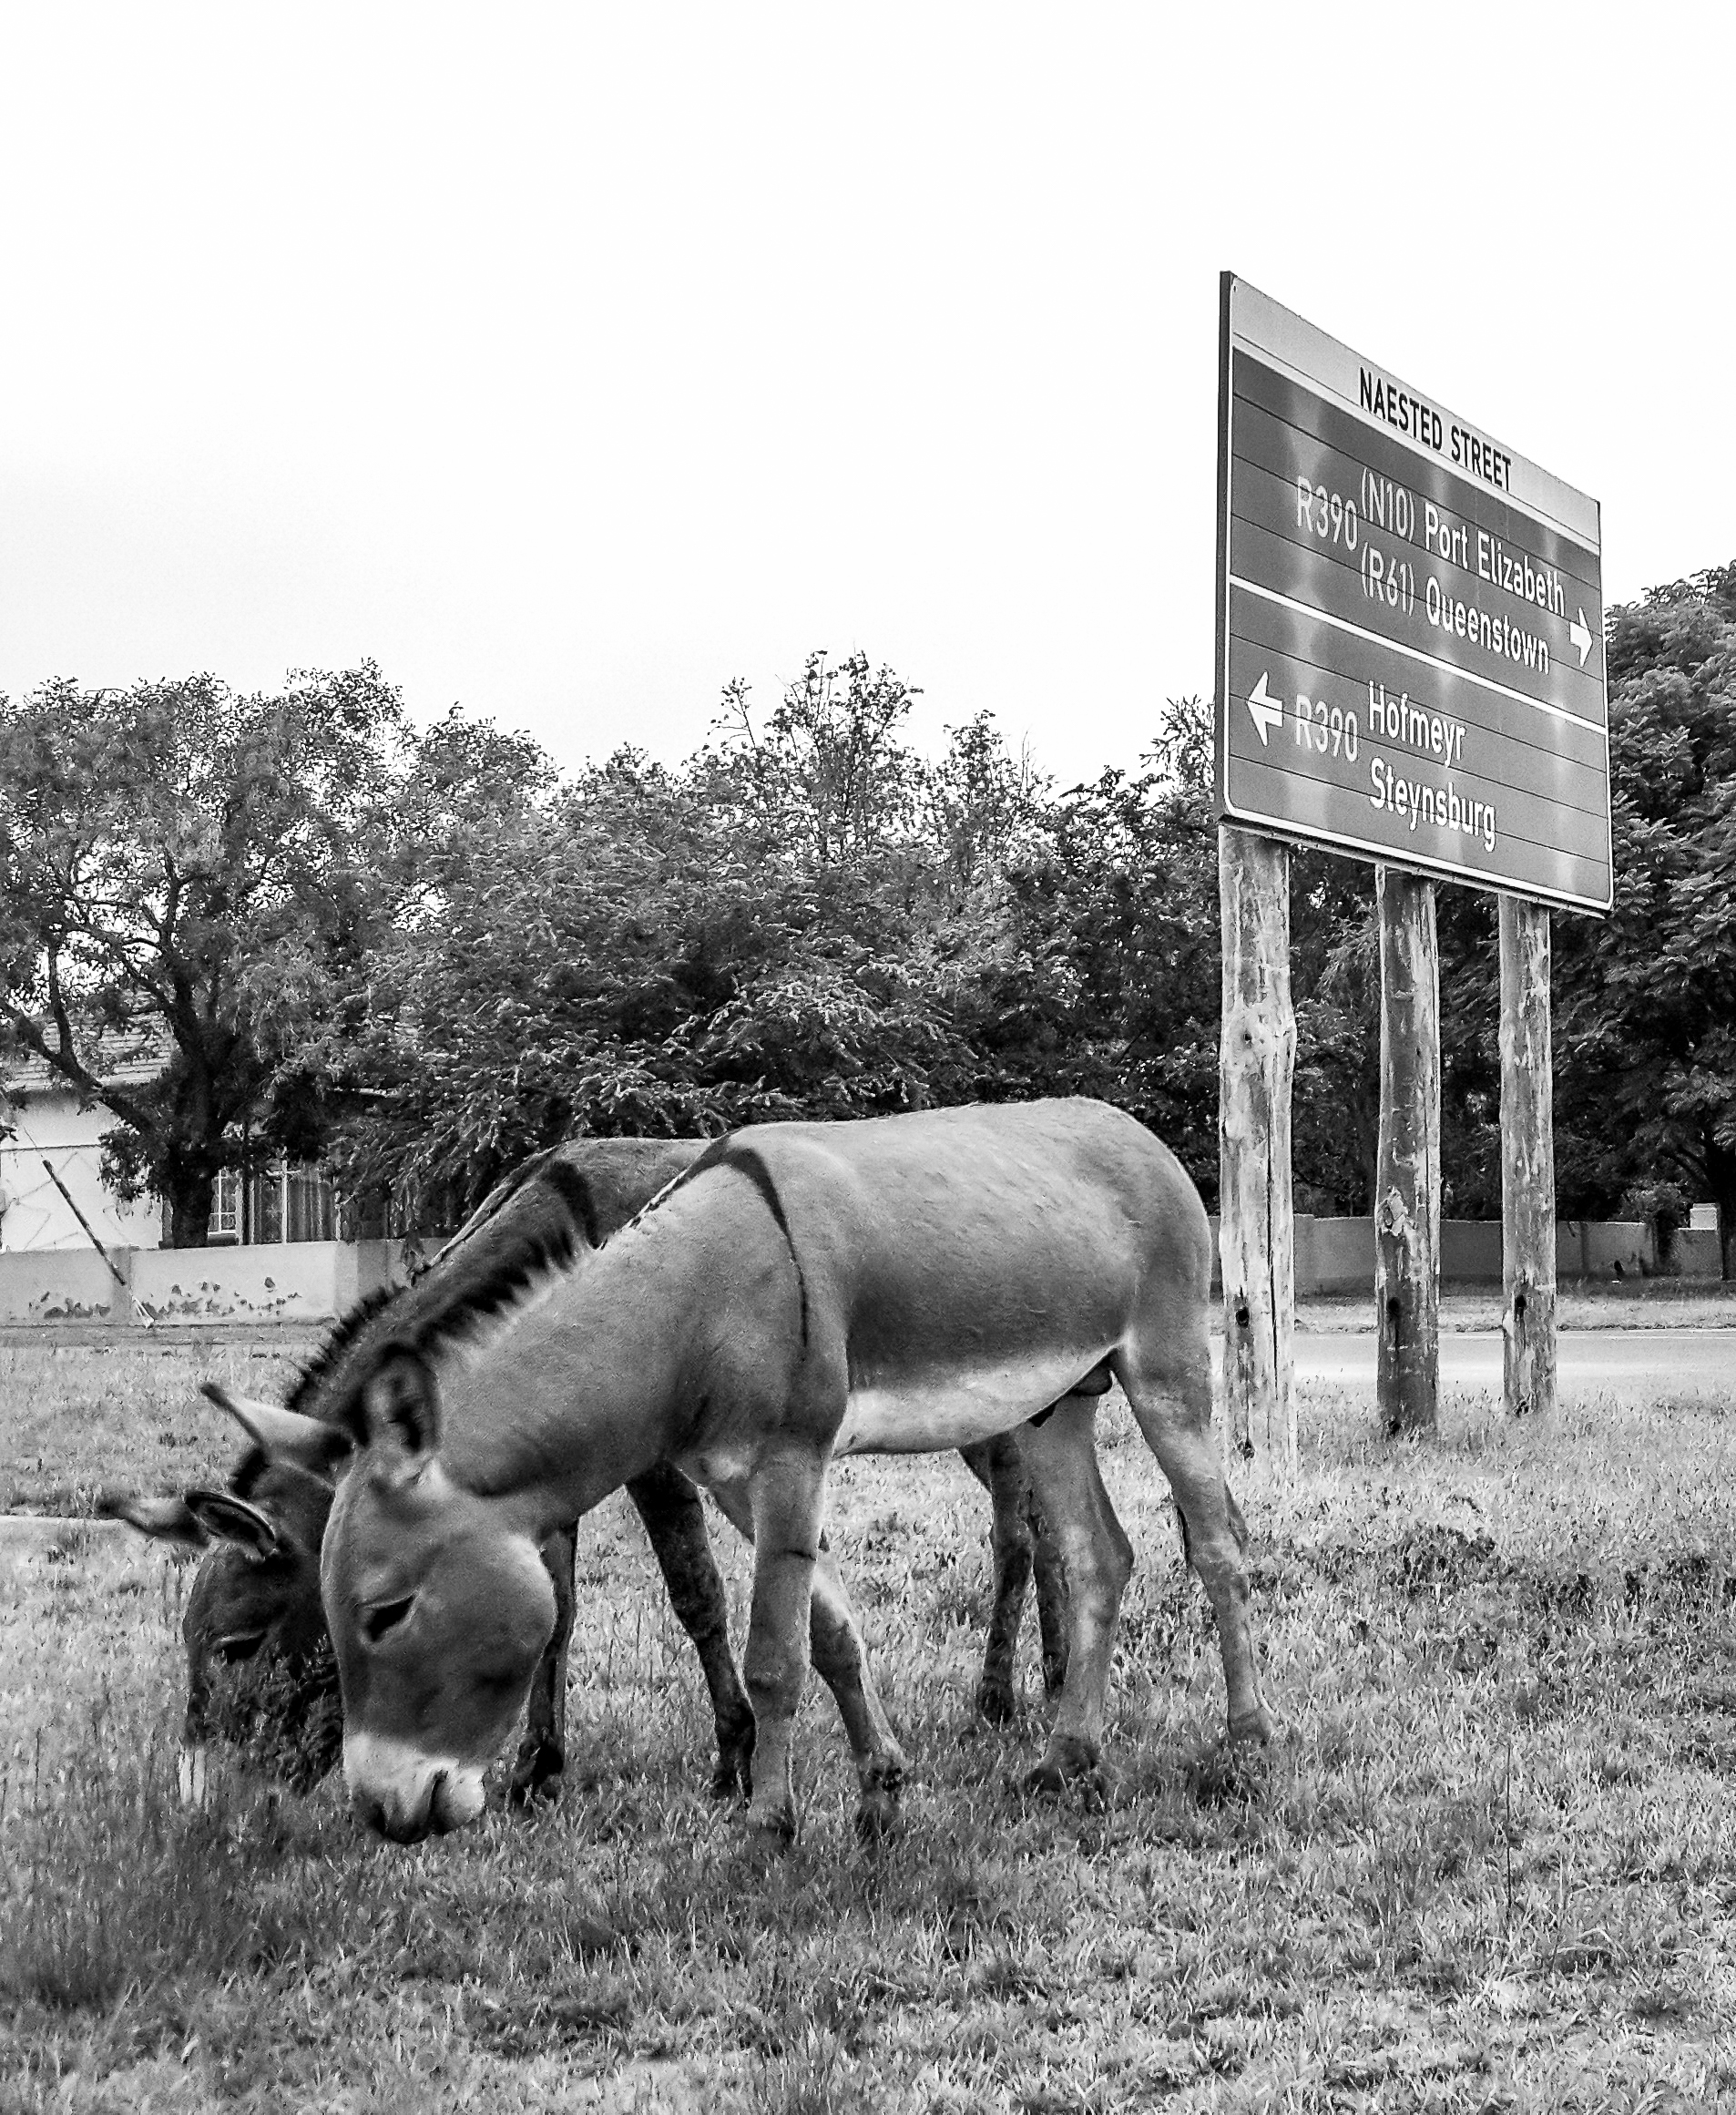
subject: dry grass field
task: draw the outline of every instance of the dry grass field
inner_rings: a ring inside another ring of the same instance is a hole
[[[1040,1706],[1006,1732],[981,1728],[968,1711],[987,1583],[985,1505],[955,1461],[849,1464],[836,1481],[835,1533],[914,1770],[902,1831],[871,1855],[854,1844],[848,1757],[822,1691],[803,1711],[802,1839],[782,1857],[759,1853],[708,1796],[710,1714],[632,1515],[614,1500],[586,1526],[573,1677],[574,1762],[563,1804],[405,1852],[361,1837],[330,1782],[310,1799],[263,1797],[237,1770],[203,1814],[173,1802],[182,1567],[131,1538],[75,1528],[62,1543],[0,1553],[0,2109],[948,2110],[1736,2108],[1736,1397],[1671,1399],[1666,1361],[1653,1398],[1568,1400],[1553,1426],[1506,1426],[1486,1399],[1450,1400],[1438,1446],[1377,1441],[1365,1395],[1305,1395],[1302,1473],[1238,1479],[1250,1520],[1266,1687],[1287,1728],[1269,1756],[1232,1767],[1211,1744],[1223,1706],[1214,1640],[1151,1463],[1117,1398],[1103,1410],[1106,1473],[1140,1558],[1125,1609],[1103,1797],[1041,1803],[1018,1788],[1040,1745]],[[137,1476],[164,1486],[224,1465],[231,1447],[165,1359],[122,1373],[114,1354],[0,1354],[11,1452],[0,1463],[15,1500],[78,1495],[110,1475],[103,1429],[124,1415]],[[243,1361],[229,1377],[265,1393],[274,1375]],[[719,1531],[739,1612],[745,1567]]]
[[[200,1381],[217,1379],[239,1393],[280,1401],[320,1338],[317,1331],[268,1353],[240,1344],[190,1345],[164,1335],[147,1335],[115,1348],[0,1344],[0,1513],[88,1514],[97,1490],[106,1483],[163,1490],[204,1478],[223,1482],[239,1451],[235,1428],[199,1396]]]

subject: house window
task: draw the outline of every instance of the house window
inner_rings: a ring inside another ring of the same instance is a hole
[[[239,1241],[241,1237],[241,1185],[239,1170],[225,1169],[220,1171],[212,1188],[212,1208],[208,1229],[208,1240],[212,1242]]]
[[[273,1243],[333,1240],[336,1236],[336,1201],[329,1179],[317,1168],[279,1162],[248,1176],[243,1195],[243,1180],[238,1170],[222,1170],[213,1186],[213,1207],[207,1238],[213,1242]]]
[[[328,1179],[316,1168],[279,1163],[254,1177],[250,1239],[259,1242],[295,1242],[335,1239],[335,1200]]]

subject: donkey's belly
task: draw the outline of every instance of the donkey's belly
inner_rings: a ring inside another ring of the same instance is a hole
[[[1101,1361],[1107,1346],[1062,1353],[1051,1352],[924,1374],[884,1375],[853,1389],[833,1448],[834,1454],[943,1451],[966,1446],[1028,1420],[1069,1391]]]

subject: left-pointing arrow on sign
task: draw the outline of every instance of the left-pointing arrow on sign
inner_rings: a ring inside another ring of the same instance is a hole
[[[1282,702],[1271,697],[1268,690],[1268,671],[1263,671],[1247,702],[1263,746],[1267,746],[1270,731],[1282,720],[1284,710]]]

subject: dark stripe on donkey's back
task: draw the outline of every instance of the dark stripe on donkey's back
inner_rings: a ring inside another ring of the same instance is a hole
[[[785,1241],[796,1275],[800,1311],[800,1341],[804,1353],[809,1345],[810,1331],[809,1296],[806,1279],[782,1201],[769,1167],[758,1150],[732,1132],[705,1149],[684,1174],[663,1193],[665,1197],[712,1167],[727,1168],[748,1177],[761,1196]]]

